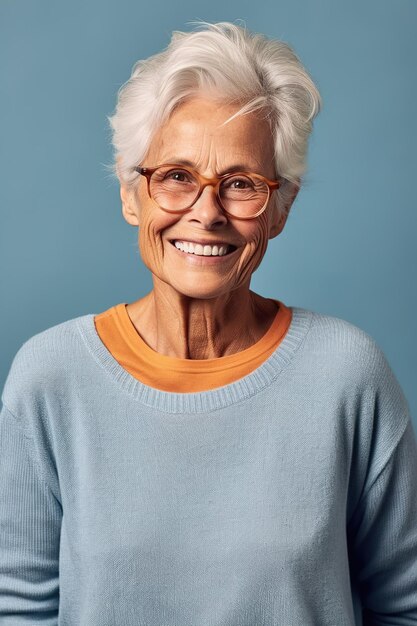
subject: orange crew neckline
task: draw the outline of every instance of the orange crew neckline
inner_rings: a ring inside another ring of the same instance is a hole
[[[254,344],[245,350],[226,356],[208,359],[185,359],[161,354],[152,349],[141,337],[129,316],[126,307],[127,303],[120,303],[95,316],[94,323],[101,340],[120,365],[136,378],[142,382],[158,389],[168,391],[202,391],[225,385],[241,378],[255,369],[272,354],[284,337],[290,325],[292,317],[292,310],[278,300],[274,300],[279,307],[272,324],[263,336]]]

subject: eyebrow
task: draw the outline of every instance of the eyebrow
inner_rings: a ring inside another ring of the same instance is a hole
[[[248,168],[248,166],[243,164],[235,164],[219,172],[218,172],[217,176],[221,176],[228,173],[241,172],[245,172],[258,173],[256,169]],[[172,160],[168,160],[164,162],[169,163],[188,166],[196,170],[196,164],[186,159],[174,159]]]

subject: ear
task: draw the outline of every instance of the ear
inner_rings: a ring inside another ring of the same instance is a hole
[[[137,227],[139,224],[137,207],[136,206],[134,190],[128,186],[123,176],[121,167],[122,159],[121,155],[118,155],[116,159],[116,170],[120,185],[120,196],[122,204],[122,213],[125,220],[130,224]]]
[[[138,209],[134,192],[133,190],[128,188],[125,184],[121,183],[120,186],[120,194],[122,205],[122,213],[124,218],[130,225],[135,226],[139,226]]]
[[[269,239],[271,239],[279,235],[283,230],[289,215],[292,206],[297,196],[300,189],[300,182],[297,183],[287,183],[290,187],[287,192],[288,198],[285,203],[286,204],[279,209],[277,206],[274,206],[273,214],[273,218],[270,226]]]

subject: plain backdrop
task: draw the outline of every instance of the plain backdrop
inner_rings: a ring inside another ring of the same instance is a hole
[[[417,410],[416,319],[417,275],[416,147],[417,133],[417,0],[270,0],[265,2],[184,0],[180,3],[127,0],[0,0],[1,177],[0,196],[1,389],[15,353],[29,337],[60,322],[88,313],[98,313],[120,302],[131,302],[145,295],[152,287],[151,276],[141,261],[137,246],[137,229],[127,224],[122,217],[117,184],[105,167],[113,161],[107,116],[113,112],[118,88],[127,80],[134,63],[166,48],[173,30],[191,31],[190,20],[201,19],[212,22],[243,20],[248,28],[291,44],[321,91],[324,106],[315,124],[309,151],[309,170],[283,233],[272,241],[261,266],[253,277],[251,288],[264,296],[346,319],[369,333],[383,350],[408,399],[416,426]]]

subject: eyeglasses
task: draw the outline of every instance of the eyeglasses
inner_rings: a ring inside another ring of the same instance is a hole
[[[258,216],[265,210],[272,191],[280,187],[282,181],[272,181],[258,174],[243,172],[229,173],[218,177],[208,178],[201,175],[191,168],[175,164],[165,164],[155,167],[135,167],[134,170],[147,178],[148,194],[162,210],[175,213],[187,211],[197,201],[206,186],[214,186],[217,200],[224,211],[231,216],[241,219],[252,219]]]

